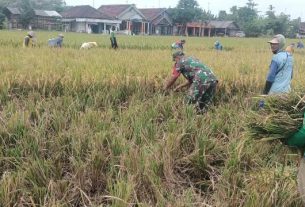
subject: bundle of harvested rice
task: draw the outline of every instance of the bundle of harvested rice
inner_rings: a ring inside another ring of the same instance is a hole
[[[303,125],[304,114],[305,108],[305,95],[303,98],[297,93],[291,93],[286,95],[276,96],[268,96],[263,98],[264,103],[262,107],[256,107],[249,113],[247,121],[247,130],[251,138],[258,139],[270,140],[279,139],[286,139],[290,137],[298,131]],[[263,97],[258,97],[261,99]]]

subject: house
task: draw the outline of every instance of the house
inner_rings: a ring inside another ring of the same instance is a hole
[[[115,4],[113,5],[103,5],[98,8],[99,11],[103,14],[110,16],[111,18],[121,20],[122,24],[121,22],[119,29],[123,31],[127,34],[149,34],[149,23],[146,19],[144,15],[136,8],[134,4]]]
[[[299,31],[298,36],[300,38],[304,38],[305,36],[305,22],[301,22],[299,27]]]
[[[175,34],[185,34],[189,36],[235,36],[238,31],[240,30],[238,25],[233,21],[202,21],[198,22],[190,22],[185,25],[181,25],[177,24],[175,27]]]
[[[163,8],[146,8],[144,9],[139,9],[139,10],[145,17],[147,21],[148,19],[148,34],[157,35],[172,35],[173,33],[173,24],[172,20],[167,11],[167,9]]]
[[[189,22],[185,25],[177,24],[175,27],[175,35],[180,35],[197,36],[211,36],[211,24],[210,26],[207,22],[201,21],[199,22]]]
[[[121,20],[116,19],[109,16],[104,13],[99,12],[98,10],[88,5],[83,5],[81,6],[76,6],[72,7],[65,11],[61,13],[62,17],[63,17],[62,22],[64,26],[64,30],[67,31],[75,32],[96,33],[108,33],[112,26],[119,27]]]
[[[211,35],[214,36],[236,36],[236,34],[240,29],[236,22],[232,21],[211,21],[207,23],[210,25],[211,29]]]
[[[60,30],[61,28],[61,15],[55,11],[38,10],[34,10],[35,15],[33,19],[30,22],[30,27],[33,29],[54,30]],[[23,28],[23,24],[22,26],[21,21],[20,15],[21,17],[21,11],[19,8],[7,7],[4,10],[4,14],[6,15],[8,22],[8,28],[11,29],[18,29]]]

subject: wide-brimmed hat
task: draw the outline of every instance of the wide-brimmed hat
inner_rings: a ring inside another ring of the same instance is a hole
[[[62,34],[58,34],[58,36],[63,38],[65,36]]]
[[[35,35],[34,31],[29,31],[27,34],[32,37],[36,36]]]
[[[275,44],[279,44],[280,49],[282,49],[284,46],[286,42],[285,38],[282,34],[278,34],[276,35],[269,41],[268,42],[268,43]]]

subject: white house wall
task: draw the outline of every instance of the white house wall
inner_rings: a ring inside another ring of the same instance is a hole
[[[77,22],[76,25],[76,32],[86,32],[87,30],[86,31],[87,25],[85,22]]]

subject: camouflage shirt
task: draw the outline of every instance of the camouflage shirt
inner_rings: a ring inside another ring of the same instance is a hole
[[[179,62],[174,65],[173,71],[173,75],[177,77],[181,74],[188,80],[193,83],[195,76],[199,76],[201,80],[203,83],[211,81],[216,81],[217,79],[210,68],[204,64],[200,62],[197,58],[191,57],[183,57]]]

